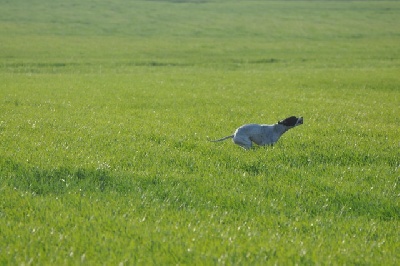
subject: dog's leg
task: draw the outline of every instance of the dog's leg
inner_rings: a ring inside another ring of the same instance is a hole
[[[233,138],[233,142],[238,145],[244,148],[245,149],[250,149],[252,146],[252,141],[246,136],[241,136],[235,135]]]

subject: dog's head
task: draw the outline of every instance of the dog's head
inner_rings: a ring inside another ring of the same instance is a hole
[[[292,116],[278,122],[278,124],[280,124],[289,127],[294,127],[303,124],[303,117],[300,117]]]

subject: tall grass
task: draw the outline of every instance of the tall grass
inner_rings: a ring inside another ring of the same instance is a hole
[[[328,264],[375,264],[397,265],[400,259],[399,218],[399,74],[399,3],[392,1],[347,2],[343,1],[118,1],[68,1],[4,2],[0,11],[0,144],[0,252],[0,264]],[[273,123],[289,115],[302,115],[306,121],[303,125],[287,132],[274,147],[259,147],[246,151],[229,142],[211,143],[206,139],[225,136],[244,123]]]

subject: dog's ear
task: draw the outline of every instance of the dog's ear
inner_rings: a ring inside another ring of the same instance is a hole
[[[298,119],[298,118],[294,116],[290,116],[292,117],[289,117],[285,119],[278,122],[278,124],[281,124],[287,126],[294,126],[296,123]]]

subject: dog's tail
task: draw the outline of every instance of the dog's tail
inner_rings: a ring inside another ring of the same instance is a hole
[[[232,138],[235,136],[233,135],[229,135],[231,136],[227,136],[220,139],[214,140],[208,140],[212,142],[217,142],[226,140],[227,139]]]

